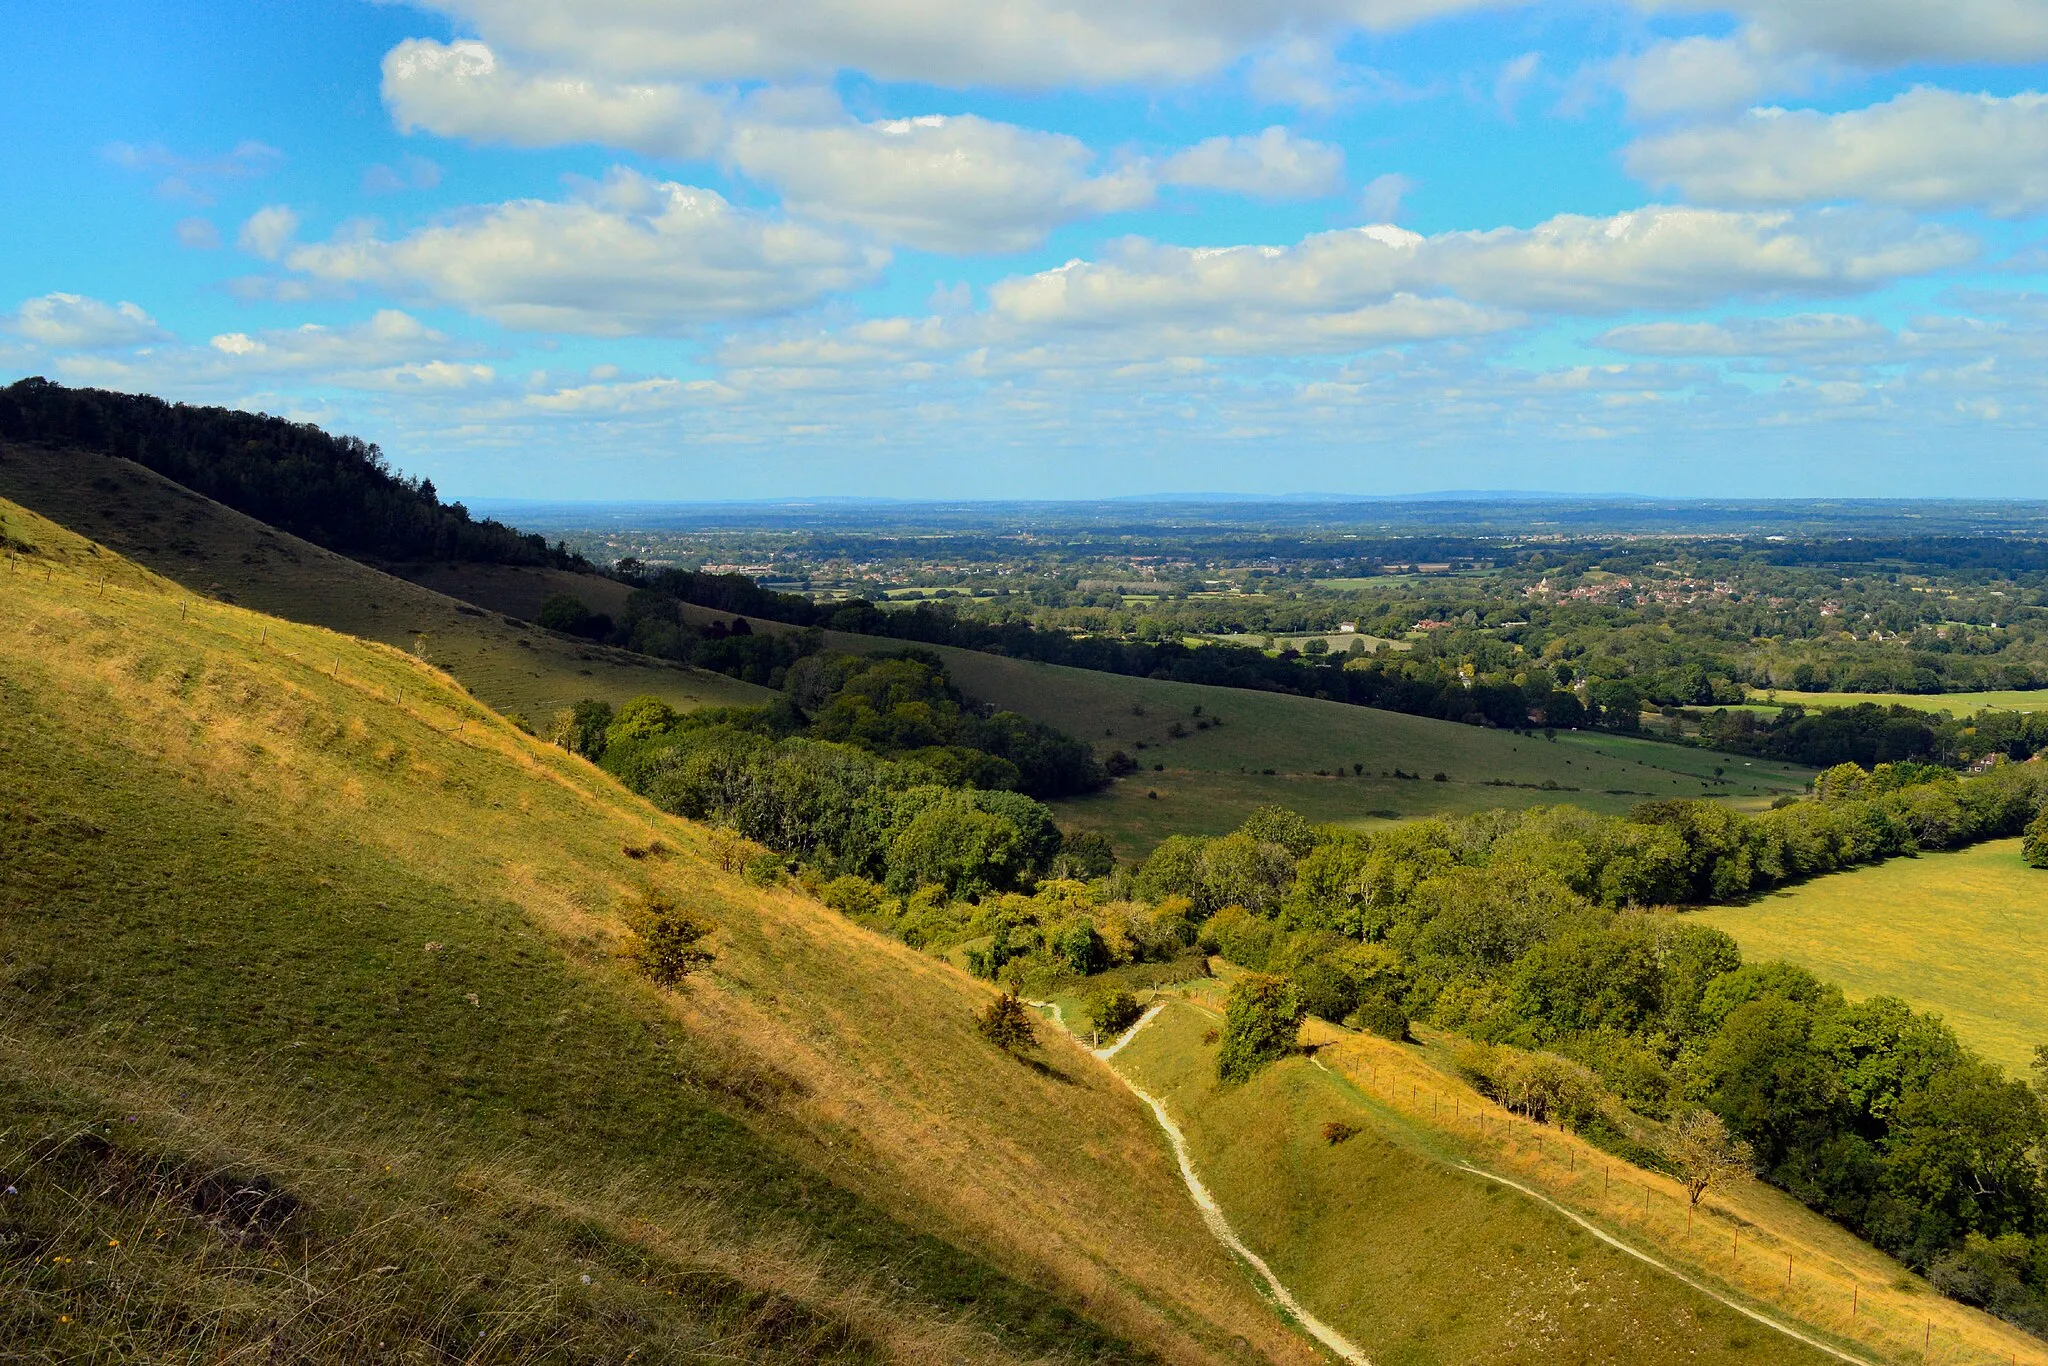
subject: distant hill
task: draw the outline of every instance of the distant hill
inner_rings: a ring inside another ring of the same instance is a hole
[[[0,440],[116,455],[134,462],[249,516],[327,549],[354,557],[396,561],[449,560],[588,568],[580,557],[494,520],[474,520],[463,505],[442,503],[430,479],[406,477],[390,467],[379,447],[352,436],[334,436],[313,425],[232,409],[171,404],[155,397],[62,386],[41,378],[28,378],[0,390]]]

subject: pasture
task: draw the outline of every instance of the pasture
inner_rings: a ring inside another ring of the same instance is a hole
[[[1942,1015],[1964,1040],[2019,1075],[2026,1076],[2036,1046],[2048,1042],[2048,872],[2027,867],[2019,856],[2019,840],[2001,840],[1954,852],[1934,853],[1821,877],[1741,905],[1698,911],[1700,918],[1736,937],[1748,959],[1782,959],[1808,968],[1858,998],[1885,993]]]

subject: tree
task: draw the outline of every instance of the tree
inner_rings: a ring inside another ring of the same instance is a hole
[[[1121,1034],[1135,1023],[1142,1013],[1142,1009],[1133,993],[1124,989],[1115,989],[1096,997],[1089,1007],[1090,1023],[1102,1036],[1112,1038]]]
[[[1748,1145],[1732,1135],[1719,1116],[1708,1110],[1695,1109],[1681,1116],[1672,1126],[1664,1151],[1687,1190],[1691,1204],[1697,1207],[1707,1188],[1751,1169],[1753,1155]]]
[[[630,955],[656,983],[673,989],[691,973],[715,960],[713,954],[702,946],[702,941],[711,933],[711,926],[660,892],[651,892],[635,920],[637,936]]]
[[[1258,974],[1247,974],[1235,983],[1228,1000],[1217,1070],[1222,1081],[1234,1083],[1248,1080],[1264,1065],[1294,1052],[1305,1009],[1295,988],[1284,979]]]
[[[2026,827],[2022,848],[2023,858],[2029,866],[2036,868],[2048,868],[2048,808],[2044,808]]]
[[[991,1043],[1007,1052],[1015,1053],[1037,1048],[1037,1039],[1035,1028],[1029,1012],[1015,992],[1006,992],[990,1001],[986,1008],[977,1014],[975,1022],[978,1032]]]

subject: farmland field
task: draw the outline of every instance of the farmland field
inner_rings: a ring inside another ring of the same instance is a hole
[[[1751,706],[1786,705],[1796,704],[1811,708],[1826,707],[1844,707],[1867,703],[1883,706],[1900,706],[1963,717],[1985,709],[2028,711],[2048,710],[2048,690],[1990,691],[1942,694],[1814,693],[1779,692],[1772,694],[1752,694]]]
[[[1699,917],[1736,937],[1749,960],[1780,958],[1806,967],[1858,997],[1887,993],[1942,1015],[1966,1042],[2024,1076],[2037,1044],[2048,1043],[2048,872],[2029,868],[2020,860],[2018,840],[2001,840],[1958,852],[1927,855],[1823,877],[1746,904],[1701,912]]]

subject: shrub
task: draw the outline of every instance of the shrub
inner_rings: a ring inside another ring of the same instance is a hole
[[[976,1015],[976,1028],[983,1037],[999,1048],[1012,1053],[1035,1048],[1037,1044],[1036,1030],[1028,1010],[1014,992],[1006,992],[990,1001],[986,1008]]]
[[[2044,808],[2025,829],[2022,850],[2023,857],[2027,864],[2035,868],[2048,868],[2048,808]]]
[[[873,913],[880,906],[882,899],[881,889],[866,879],[852,875],[845,875],[833,879],[823,887],[820,898],[825,905],[851,918]]]
[[[710,925],[660,892],[651,892],[634,920],[636,938],[629,953],[631,957],[656,983],[673,989],[691,973],[715,960],[713,954],[701,945],[711,931]]]
[[[1300,997],[1291,984],[1282,979],[1260,974],[1247,974],[1234,984],[1228,1001],[1218,1065],[1219,1078],[1228,1083],[1249,1080],[1263,1065],[1294,1052],[1304,1012]]]
[[[1406,1012],[1398,1002],[1388,996],[1371,996],[1360,1002],[1354,1017],[1360,1028],[1380,1037],[1397,1042],[1412,1042],[1409,1019]]]
[[[1117,989],[1098,996],[1090,1003],[1089,1014],[1092,1026],[1104,1036],[1113,1038],[1131,1027],[1141,1017],[1142,1009],[1134,994],[1128,990]]]
[[[1360,1131],[1357,1127],[1341,1121],[1328,1121],[1322,1127],[1321,1133],[1326,1144],[1333,1146],[1343,1143],[1356,1136]]]

